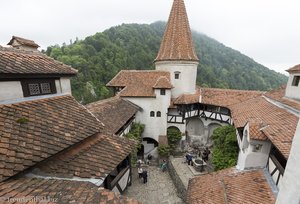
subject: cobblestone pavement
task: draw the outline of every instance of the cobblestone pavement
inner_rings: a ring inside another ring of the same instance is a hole
[[[184,203],[181,198],[178,197],[176,193],[176,189],[168,172],[163,172],[156,166],[149,166],[144,168],[146,168],[148,172],[148,183],[143,184],[141,179],[138,178],[137,169],[133,167],[133,181],[131,186],[124,192],[124,196],[134,198],[146,204],[182,204]]]

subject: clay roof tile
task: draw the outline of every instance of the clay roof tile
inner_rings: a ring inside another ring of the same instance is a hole
[[[186,10],[184,0],[174,0],[173,4],[169,18],[161,44],[160,49],[156,58],[155,61],[168,61],[173,60],[194,61],[199,61],[194,48],[191,32],[189,24]]]

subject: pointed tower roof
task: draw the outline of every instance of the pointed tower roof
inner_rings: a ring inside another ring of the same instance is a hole
[[[190,61],[199,61],[195,51],[192,39],[191,31],[189,25],[188,19],[184,2],[184,0],[174,0],[171,12],[169,18],[161,44],[160,49],[155,61],[173,61],[177,60]]]

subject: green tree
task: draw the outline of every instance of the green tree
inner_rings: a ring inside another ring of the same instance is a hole
[[[135,141],[136,145],[132,153],[131,162],[133,164],[135,164],[137,160],[137,155],[138,149],[142,148],[141,147],[141,143],[142,137],[141,137],[145,127],[145,125],[140,123],[133,123],[130,130],[125,136],[126,138],[131,139]]]
[[[166,24],[163,22],[157,22],[149,25],[143,24],[123,24],[119,26],[113,27],[102,32],[97,33],[82,40],[76,39],[73,43],[60,45],[49,46],[44,53],[66,64],[70,65],[78,70],[78,76],[71,81],[72,88],[72,92],[75,98],[83,103],[97,100],[112,96],[112,90],[107,91],[102,88],[109,81],[122,69],[154,69],[153,61],[157,55]],[[252,59],[202,34],[193,32],[193,37],[197,54],[200,60],[197,76],[197,85],[203,84],[207,87],[213,87],[237,89],[264,90],[269,90],[278,87],[287,82],[287,77],[281,74],[275,72],[257,63]],[[92,84],[96,95],[92,97],[86,87],[88,82]]]
[[[173,153],[182,137],[181,133],[179,129],[175,127],[169,127],[167,130],[167,136],[170,149],[171,153]]]
[[[212,137],[213,141],[212,160],[215,170],[219,170],[234,166],[237,162],[238,153],[239,149],[237,142],[236,134],[235,129],[233,126],[229,125],[221,127],[220,127],[215,130],[214,131]]]

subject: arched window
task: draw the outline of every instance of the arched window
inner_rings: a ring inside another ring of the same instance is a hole
[[[157,110],[156,117],[161,117],[161,113],[162,112],[158,111]]]
[[[150,112],[150,117],[154,117],[155,116],[155,112],[153,111]]]

